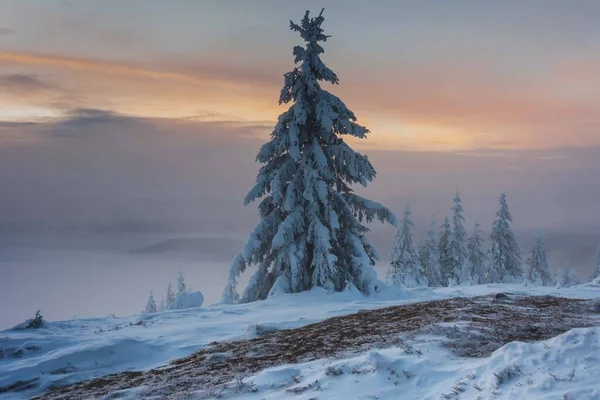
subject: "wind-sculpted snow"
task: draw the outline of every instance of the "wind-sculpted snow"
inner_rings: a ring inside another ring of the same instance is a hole
[[[252,327],[253,339],[214,342],[187,357],[176,360],[168,365],[145,372],[130,371],[106,376],[56,389],[42,397],[43,399],[100,398],[108,395],[159,398],[209,398],[249,394],[276,389],[288,394],[325,391],[322,382],[303,379],[296,373],[291,373],[286,385],[260,386],[247,377],[262,371],[286,365],[310,363],[319,360],[351,359],[362,353],[370,352],[367,358],[370,366],[355,367],[357,375],[388,370],[394,387],[400,385],[400,381],[420,378],[412,371],[399,368],[399,364],[372,350],[377,349],[396,349],[432,364],[433,360],[426,354],[430,350],[452,352],[457,356],[470,357],[495,356],[493,352],[509,342],[546,340],[573,328],[598,325],[600,321],[594,301],[544,296],[533,297],[510,294],[499,296],[493,295],[430,301],[365,311],[333,318],[298,328],[281,330],[274,327]],[[499,371],[496,386],[490,389],[489,382],[483,380],[481,390],[501,391],[504,384],[521,376],[522,370]],[[331,376],[353,373],[334,367],[327,374]],[[335,392],[323,393],[323,398],[344,398]],[[463,383],[457,384],[456,393],[467,390]],[[440,350],[440,342],[445,350]]]
[[[370,351],[364,354],[340,360],[320,360],[299,364],[271,368],[243,379],[243,385],[234,385],[235,391],[240,386],[240,393],[230,395],[236,399],[290,399],[291,395],[303,393],[302,399],[360,399],[397,400],[401,399],[438,400],[486,400],[490,399],[501,400],[527,399],[546,400],[594,400],[600,398],[600,389],[597,378],[600,374],[600,327],[571,330],[547,341],[530,343],[512,342],[496,350],[490,357],[471,359],[456,359],[443,348],[423,340],[414,343],[411,348],[401,347]],[[229,398],[229,393],[224,391],[221,396]]]

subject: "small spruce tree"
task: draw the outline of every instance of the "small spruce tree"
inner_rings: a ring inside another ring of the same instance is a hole
[[[524,284],[529,285],[548,286],[552,286],[554,283],[551,275],[549,269],[545,247],[543,239],[540,230],[537,235],[531,254],[527,260],[526,259],[527,268],[525,273]]]
[[[45,323],[45,322],[42,315],[40,310],[37,310],[34,318],[30,320],[29,321],[25,326],[24,329],[38,329],[44,327]]]
[[[504,283],[518,282],[522,280],[521,252],[510,225],[512,221],[512,216],[509,211],[505,192],[499,198],[500,208],[497,214],[497,219],[493,222],[492,231],[490,236],[491,246],[487,258],[488,272],[487,282]]]
[[[427,234],[426,240],[419,248],[419,258],[421,265],[430,287],[435,287],[442,286],[442,281],[440,269],[439,256],[437,245],[435,219],[432,218]]]
[[[579,278],[575,270],[567,263],[562,267],[558,270],[555,276],[556,286],[558,288],[568,287],[580,284]]]
[[[439,261],[441,276],[441,286],[448,286],[449,282],[449,277],[453,276],[452,275],[451,270],[452,270],[453,262],[451,256],[450,240],[451,234],[451,228],[450,221],[447,216],[441,226],[440,237],[438,244]]]
[[[453,215],[449,241],[449,251],[445,273],[447,281],[450,286],[461,284],[461,278],[466,263],[467,255],[466,242],[465,244],[466,232],[464,226],[463,206],[458,190],[453,200],[453,205],[452,209]]]
[[[187,291],[185,280],[183,275],[180,271],[179,273],[177,283],[177,295]]]
[[[391,264],[388,274],[388,284],[397,286],[408,287],[413,287],[428,286],[428,282],[427,278],[423,272],[419,260],[419,258],[413,246],[412,239],[412,231],[414,224],[411,218],[411,213],[410,208],[406,206],[403,216],[399,224],[399,228],[395,236],[395,242],[390,256]]]
[[[376,290],[378,280],[373,266],[378,257],[375,250],[366,238],[367,228],[361,223],[377,219],[396,225],[395,216],[384,206],[356,195],[351,188],[352,184],[366,185],[375,178],[376,172],[367,157],[355,152],[342,137],[347,136],[364,139],[369,132],[367,128],[357,124],[355,115],[341,100],[321,87],[321,82],[338,83],[337,75],[322,62],[321,55],[324,51],[320,43],[328,40],[321,26],[324,20],[323,14],[310,18],[308,10],[300,24],[290,22],[291,30],[298,32],[306,45],[294,47],[293,54],[297,67],[284,75],[284,83],[279,102],[293,105],[281,114],[268,142],[262,146],[257,156],[257,161],[264,164],[258,174],[255,185],[244,199],[245,205],[262,197],[258,207],[261,220],[251,235],[241,254],[234,260],[223,296],[223,302],[248,302],[266,298],[272,287],[291,292],[300,292],[316,286],[331,290],[343,290],[348,281],[365,294]],[[237,293],[237,278],[250,264],[259,267],[240,298]]]
[[[156,313],[157,311],[157,306],[152,291],[150,291],[150,293],[146,306],[144,313],[147,314]]]
[[[172,284],[169,282],[167,289],[166,298],[166,302],[165,306],[167,310],[168,309],[172,306],[171,305],[175,303],[175,295],[172,288]]]
[[[474,225],[473,231],[467,243],[467,258],[461,279],[461,284],[473,284],[473,285],[485,283],[485,277],[486,275],[484,267],[485,263],[485,252],[483,251],[481,233],[479,221],[476,221]]]

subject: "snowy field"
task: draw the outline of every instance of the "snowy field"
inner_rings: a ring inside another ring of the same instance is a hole
[[[18,381],[31,381],[31,388],[17,393],[0,393],[0,399],[27,398],[53,387],[121,371],[150,369],[187,355],[212,342],[250,338],[256,335],[256,324],[279,329],[295,328],[336,316],[349,314],[361,310],[430,300],[504,292],[532,295],[548,295],[586,299],[600,298],[600,288],[581,286],[560,289],[497,284],[453,288],[398,290],[389,289],[375,297],[365,297],[358,293],[342,293],[328,294],[320,290],[300,294],[284,295],[250,304],[209,306],[205,308],[162,312],[154,314],[121,318],[80,319],[50,323],[48,329],[17,331],[7,330],[0,333],[0,387],[6,387]],[[374,399],[434,399],[446,394],[451,398],[506,398],[591,399],[600,398],[600,327],[576,329],[543,343],[511,343],[498,350],[489,358],[462,358],[452,354],[437,342],[433,346],[423,340],[421,354],[408,354],[400,348],[372,351],[346,359],[324,359],[297,365],[286,365],[270,369],[244,379],[257,393],[241,390],[233,398],[277,399],[281,398]],[[298,393],[288,391],[293,386]]]

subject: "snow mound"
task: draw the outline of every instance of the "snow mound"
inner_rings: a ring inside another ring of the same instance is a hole
[[[44,389],[54,386],[64,386],[80,381],[82,376],[95,376],[109,374],[117,368],[122,369],[138,369],[147,365],[158,365],[163,362],[164,354],[170,350],[160,341],[154,341],[121,337],[104,337],[86,342],[72,343],[55,343],[51,337],[31,341],[21,347],[21,351],[14,355],[14,368],[6,369],[0,376],[0,389],[12,385],[16,382],[34,382],[39,388]],[[183,352],[173,351],[174,356]]]
[[[371,351],[358,356],[342,360],[317,360],[301,364],[281,366],[264,370],[256,375],[245,378],[246,384],[260,392],[259,398],[270,399],[288,399],[290,395],[302,393],[308,398],[344,399],[348,398],[389,400],[410,399],[507,399],[600,399],[600,385],[596,382],[600,372],[600,327],[571,330],[547,341],[530,343],[512,342],[495,351],[490,357],[478,359],[466,358],[454,359],[441,346],[423,341],[417,344],[413,353],[400,348]],[[251,399],[250,395],[233,395],[234,399]]]
[[[509,399],[520,398],[553,399],[557,398],[574,399],[593,399],[600,398],[600,387],[597,383],[597,378],[600,374],[600,328],[576,328],[544,342],[532,343],[512,342],[495,351],[485,364],[474,370],[473,384],[480,388],[480,391],[491,395],[495,392],[502,394],[497,398]]]
[[[171,310],[180,310],[192,308],[198,308],[202,306],[204,302],[204,297],[202,293],[198,291],[194,292],[182,292],[178,294],[176,298],[174,303],[168,308]]]
[[[597,287],[600,287],[600,276],[597,277],[588,283],[584,285],[586,286]]]
[[[262,336],[279,331],[280,329],[279,327],[275,325],[265,324],[253,324],[248,326],[247,331],[248,332],[253,336],[258,337]]]
[[[298,380],[302,373],[302,370],[289,365],[286,365],[264,370],[253,377],[252,381],[256,386],[259,392],[269,390],[288,387]]]

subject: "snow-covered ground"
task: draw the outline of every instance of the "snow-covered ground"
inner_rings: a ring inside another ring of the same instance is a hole
[[[532,295],[550,295],[587,299],[600,297],[600,288],[581,286],[560,289],[517,285],[482,285],[478,286],[402,291],[389,289],[374,297],[364,297],[359,293],[350,292],[330,294],[317,290],[301,294],[281,295],[273,299],[242,305],[213,305],[205,308],[162,312],[150,315],[119,318],[82,319],[52,323],[42,330],[0,331],[0,388],[17,382],[39,378],[33,389],[17,393],[0,393],[0,399],[27,398],[50,387],[126,370],[149,369],[187,355],[211,342],[249,338],[257,333],[252,327],[258,324],[280,328],[295,328],[325,319],[358,311],[427,300],[505,292]],[[543,343],[511,343],[498,350],[489,358],[477,359],[457,357],[438,344],[425,346],[420,355],[395,348],[379,350],[342,360],[319,360],[297,365],[287,365],[265,370],[255,376],[244,378],[259,389],[259,393],[238,393],[239,398],[278,399],[292,397],[304,399],[315,398],[414,399],[437,398],[444,393],[453,398],[453,390],[467,398],[522,398],[552,398],[587,399],[600,398],[600,386],[597,378],[600,374],[600,328],[584,328],[573,330]]]
[[[542,343],[512,342],[495,351],[490,357],[479,359],[462,359],[455,357],[439,344],[424,343],[413,346],[413,352],[409,353],[400,348],[370,351],[360,356],[342,360],[319,360],[298,365],[289,365],[265,370],[258,374],[244,379],[248,389],[238,399],[282,399],[302,394],[302,399],[318,398],[335,399],[459,399],[600,399],[600,328],[581,328],[572,330]]]

